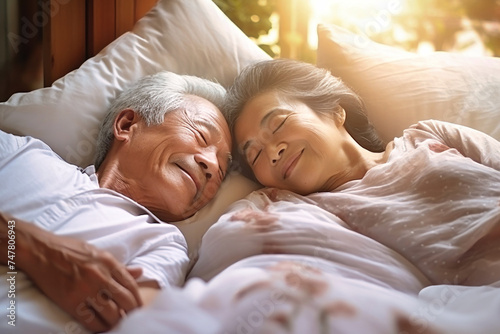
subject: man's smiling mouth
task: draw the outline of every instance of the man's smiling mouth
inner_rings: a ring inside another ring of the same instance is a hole
[[[192,182],[195,188],[195,197],[197,197],[200,191],[201,187],[200,181],[192,171],[190,172],[189,168],[181,165],[182,164],[176,163],[176,167],[177,165],[181,170]]]

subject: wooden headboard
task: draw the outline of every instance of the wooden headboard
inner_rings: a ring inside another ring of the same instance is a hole
[[[49,22],[43,27],[43,58],[44,86],[49,86],[57,79],[77,68],[87,59],[93,56],[112,41],[125,32],[130,30],[138,19],[142,18],[153,6],[158,0],[44,0],[43,5],[51,11]]]

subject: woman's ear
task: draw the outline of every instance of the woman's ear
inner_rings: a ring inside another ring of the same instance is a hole
[[[114,126],[114,136],[116,140],[120,141],[124,141],[128,140],[131,136],[141,118],[134,110],[130,109],[125,109],[120,112],[115,119]]]
[[[334,120],[338,126],[343,126],[345,122],[346,117],[346,113],[344,109],[339,105],[335,111],[333,112]]]

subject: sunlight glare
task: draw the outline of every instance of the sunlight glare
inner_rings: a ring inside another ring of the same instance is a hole
[[[369,13],[373,14],[378,11],[386,10],[392,14],[398,14],[401,10],[406,0],[351,0],[347,1],[343,0],[309,0],[311,7],[314,16],[319,17],[324,16],[337,15],[334,10],[338,10],[350,12],[351,15],[359,16],[363,16]]]
[[[407,0],[305,0],[302,1],[309,1],[311,8],[310,29],[311,32],[308,37],[309,44],[313,47],[317,42],[317,38],[314,33],[315,27],[318,23],[334,23],[351,29],[356,28],[358,33],[368,36],[386,31],[394,28],[393,23],[393,17],[399,14],[403,11]]]

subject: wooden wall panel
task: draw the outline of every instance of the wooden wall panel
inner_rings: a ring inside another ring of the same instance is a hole
[[[139,20],[141,18],[156,4],[157,0],[134,0],[135,2],[135,21]]]
[[[115,36],[117,37],[128,31],[132,29],[136,21],[135,16],[135,2],[139,0],[116,0],[116,21]]]
[[[63,3],[56,0],[44,0],[44,4],[45,8],[51,8],[51,13],[49,21],[44,25],[43,32],[44,44],[43,48],[44,68],[44,85],[49,86],[58,78],[75,69],[86,60],[86,51],[85,4],[85,0],[75,0],[67,1]]]
[[[95,55],[115,39],[127,31],[132,29],[136,21],[142,17],[156,4],[157,0],[41,0],[45,6],[51,6],[54,15],[50,15],[50,21],[44,26],[43,35],[44,53],[43,57],[44,69],[44,85],[49,86],[57,79],[77,68],[87,59]]]
[[[87,3],[87,57],[91,57],[95,55],[113,40],[115,39],[115,21],[116,11],[115,0],[88,0]]]

